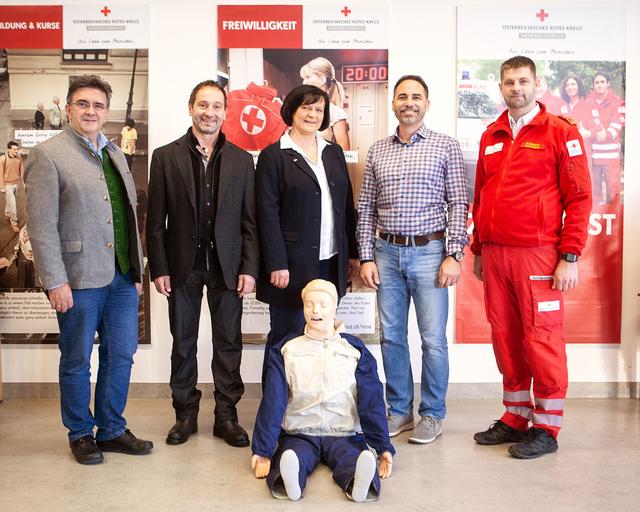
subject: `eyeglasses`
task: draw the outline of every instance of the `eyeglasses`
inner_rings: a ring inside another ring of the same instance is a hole
[[[102,112],[107,109],[107,106],[101,103],[91,103],[84,100],[78,100],[78,101],[71,103],[83,111],[88,111],[91,107],[97,113]]]

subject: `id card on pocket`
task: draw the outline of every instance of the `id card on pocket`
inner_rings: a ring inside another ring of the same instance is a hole
[[[554,300],[552,301],[541,301],[537,303],[537,308],[538,312],[543,312],[560,311],[560,300]]]

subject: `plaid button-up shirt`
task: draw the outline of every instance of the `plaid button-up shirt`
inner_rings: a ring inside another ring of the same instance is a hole
[[[358,201],[358,223],[357,234],[360,260],[373,260],[373,255],[376,227],[381,232],[402,235],[424,235],[446,229],[447,241],[447,255],[462,250],[468,242],[466,223],[468,213],[467,184],[461,149],[457,141],[451,137],[430,130],[423,124],[408,144],[401,141],[397,133],[375,143],[369,150],[366,161],[363,182]]]

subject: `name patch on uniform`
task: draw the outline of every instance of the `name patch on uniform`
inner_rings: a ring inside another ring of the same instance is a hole
[[[569,156],[572,157],[579,156],[583,154],[580,143],[577,139],[573,139],[566,142],[566,148],[567,146]]]
[[[559,311],[560,309],[560,302],[559,300],[556,300],[552,301],[542,301],[537,303],[538,308],[538,312],[544,312]]]
[[[484,154],[486,155],[490,155],[497,152],[501,151],[503,148],[504,143],[502,141],[491,146],[486,146]]]
[[[544,149],[544,144],[540,143],[530,142],[523,142],[521,146],[522,148],[526,148],[531,149],[540,150]]]

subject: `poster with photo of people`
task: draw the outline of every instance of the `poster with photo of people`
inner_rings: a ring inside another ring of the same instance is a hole
[[[388,7],[379,5],[222,5],[218,6],[218,79],[227,89],[228,105],[223,131],[230,141],[257,156],[262,149],[279,140],[287,128],[280,115],[283,100],[289,91],[301,84],[315,85],[327,92],[330,100],[331,125],[320,134],[331,143],[339,144],[344,151],[356,201],[360,188],[368,149],[376,141],[388,135]],[[346,322],[347,331],[360,334],[366,341],[377,341],[375,293],[357,279],[342,302],[337,316]],[[243,331],[245,341],[262,342],[269,327],[268,307],[251,296],[244,300]]]
[[[0,208],[5,214],[0,220],[0,331],[3,343],[57,343],[56,312],[51,309],[35,271],[27,221],[23,170],[31,148],[57,134],[67,126],[66,95],[70,81],[79,75],[94,74],[109,82],[113,90],[108,120],[103,129],[105,136],[123,149],[135,181],[138,198],[138,228],[144,240],[144,226],[146,210],[148,157],[148,45],[149,33],[147,5],[96,5],[0,6],[0,174]],[[139,309],[139,343],[150,343],[149,284],[147,278]]]
[[[622,253],[624,198],[625,54],[625,9],[616,7],[581,7],[577,10],[569,6],[521,7],[470,6],[458,8],[458,33],[457,95],[458,101],[457,137],[462,147],[469,185],[469,201],[472,202],[480,136],[484,131],[506,108],[499,91],[500,64],[511,56],[524,55],[535,61],[537,69],[536,98],[550,113],[567,117],[577,125],[584,141],[592,182],[593,204],[588,231],[588,241],[579,263],[580,285],[565,294],[565,338],[568,343],[620,343],[622,291]],[[464,272],[456,292],[456,342],[490,342],[490,330],[484,314],[482,283],[475,280],[472,271],[473,257],[465,258]]]

